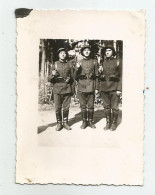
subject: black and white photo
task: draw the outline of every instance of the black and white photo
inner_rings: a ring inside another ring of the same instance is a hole
[[[96,123],[100,123],[100,128],[105,125],[103,129],[115,131],[121,121],[122,93],[122,73],[123,51],[123,41],[117,40],[91,40],[87,39],[83,40],[65,39],[41,39],[39,47],[40,48],[39,59],[39,95],[38,93],[39,112],[44,114],[42,119],[46,122],[47,115],[51,114],[51,121],[55,118],[53,124],[47,122],[46,127],[38,126],[38,133],[45,133],[44,131],[48,129],[54,130],[54,123],[56,127],[56,131],[60,131],[63,129],[74,130],[74,124],[80,121],[77,115],[80,107],[80,112],[82,124],[79,124],[79,128],[84,129],[88,127],[96,129]],[[69,110],[74,109],[74,115],[69,115]]]
[[[144,137],[144,67],[145,33],[145,14],[143,10],[139,11],[73,10],[29,10],[28,15],[17,18],[17,129],[16,182],[22,184],[64,184],[87,185],[143,185],[144,155],[143,141]]]

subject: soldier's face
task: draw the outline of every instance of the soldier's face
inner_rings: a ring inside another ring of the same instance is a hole
[[[62,60],[64,60],[67,56],[65,51],[61,51],[59,54],[59,58]]]
[[[85,48],[83,51],[83,55],[87,57],[90,56],[91,51],[90,50],[89,48]]]
[[[107,58],[110,58],[111,57],[113,53],[112,49],[108,48],[110,49],[106,49],[105,54]]]

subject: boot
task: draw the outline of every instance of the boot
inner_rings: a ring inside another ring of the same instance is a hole
[[[59,111],[57,112],[56,113],[57,122],[56,131],[59,131],[63,128],[62,123],[62,116],[61,111]]]
[[[88,111],[84,110],[82,112],[82,118],[83,122],[81,126],[81,129],[85,129],[87,126],[87,112]]]
[[[104,130],[106,130],[110,129],[111,123],[111,110],[109,109],[105,109],[106,121],[106,127],[105,125]]]
[[[112,110],[113,115],[113,119],[112,124],[110,129],[113,131],[116,130],[117,126],[118,110]]]
[[[68,119],[69,111],[63,111],[63,127],[67,130],[71,130],[71,128],[68,124]]]
[[[88,110],[88,126],[94,129],[96,128],[96,127],[93,122],[93,118],[94,110]]]

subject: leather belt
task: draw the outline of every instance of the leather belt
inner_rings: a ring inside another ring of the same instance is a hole
[[[56,83],[65,83],[67,81],[65,79],[61,78],[56,78]]]

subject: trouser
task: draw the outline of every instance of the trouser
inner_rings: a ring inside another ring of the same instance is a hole
[[[68,111],[70,106],[71,100],[71,94],[54,94],[55,111],[57,112],[63,110],[64,111]]]
[[[71,99],[71,94],[54,94],[54,96],[55,110],[58,124],[60,122],[62,122],[62,111],[63,113],[63,121],[68,121],[69,107],[70,107]]]
[[[93,120],[94,108],[94,103],[95,97],[93,92],[89,93],[82,92],[78,92],[78,96],[80,104],[82,115],[83,120],[87,120],[87,116],[89,120]]]
[[[103,92],[102,90],[101,95],[102,100],[103,98],[103,106],[106,110],[110,109],[118,111],[119,101],[119,97],[116,92],[117,91]]]

